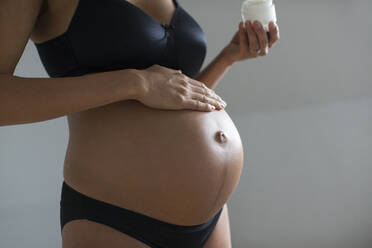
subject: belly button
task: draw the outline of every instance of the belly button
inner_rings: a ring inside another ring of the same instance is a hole
[[[216,134],[215,139],[216,137],[217,142],[221,143],[225,143],[227,142],[227,138],[223,131],[218,131]]]

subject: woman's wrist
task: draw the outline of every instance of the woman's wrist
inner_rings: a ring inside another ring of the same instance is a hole
[[[230,49],[229,45],[228,45],[224,47],[221,53],[221,56],[227,66],[229,66],[233,65],[236,61],[237,60],[233,58],[230,51],[228,50]]]
[[[117,93],[118,101],[134,99],[135,100],[139,99],[144,93],[144,88],[145,78],[142,71],[137,69],[129,68],[130,69],[126,69],[115,71],[114,72],[113,77],[114,77],[113,81],[117,82]]]

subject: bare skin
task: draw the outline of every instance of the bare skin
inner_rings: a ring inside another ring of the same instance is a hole
[[[73,188],[89,196],[124,208],[133,210],[160,220],[179,225],[195,225],[203,223],[212,217],[224,206],[224,209],[216,227],[204,247],[210,248],[231,248],[229,217],[226,203],[238,184],[243,164],[243,152],[241,140],[234,124],[224,109],[208,112],[187,110],[171,111],[148,108],[136,100],[125,100],[67,115],[70,132],[64,167],[64,180]],[[63,248],[84,247],[100,248],[105,247],[149,247],[134,238],[102,224],[86,220],[75,220],[66,224],[62,232]],[[40,13],[29,37],[34,41],[42,42],[62,34],[68,26],[79,0],[60,1],[56,0],[46,0],[36,7]],[[173,1],[169,0],[155,1],[131,1],[161,23],[169,23],[174,11]]]

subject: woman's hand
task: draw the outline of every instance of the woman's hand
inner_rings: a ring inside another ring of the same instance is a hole
[[[265,30],[260,22],[256,21],[253,23],[249,21],[244,22],[239,22],[239,29],[234,35],[234,36],[230,42],[224,49],[224,53],[231,62],[232,63],[243,60],[253,58],[260,56],[266,56],[268,53],[268,48],[271,48],[274,43],[279,40],[279,29],[277,25],[273,22],[269,22],[269,33]]]
[[[221,109],[225,108],[226,104],[216,93],[201,82],[193,79],[183,74],[180,70],[176,70],[155,64],[147,69],[141,70],[141,75],[143,78],[143,91],[137,99],[145,105],[149,107],[161,109],[170,109],[174,110],[189,109],[201,111],[212,111],[215,109]]]

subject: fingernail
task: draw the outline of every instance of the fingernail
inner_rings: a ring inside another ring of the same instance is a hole
[[[212,110],[215,110],[215,106],[211,105],[210,106]]]

